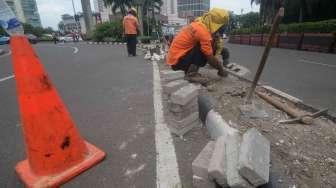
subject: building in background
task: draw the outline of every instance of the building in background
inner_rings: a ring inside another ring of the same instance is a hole
[[[78,32],[78,31],[82,34],[86,34],[86,27],[84,18],[83,13],[77,13],[78,17],[78,21],[75,20],[74,16],[67,14],[63,14],[61,17],[62,21],[58,24],[59,30],[62,34],[66,34],[74,32]],[[95,12],[92,16],[92,22],[94,27],[97,24],[98,20],[97,16],[98,16]]]
[[[166,23],[166,24],[171,25],[186,25],[186,19],[183,19],[178,16],[178,1],[176,0],[163,0],[163,3],[161,9],[161,14],[165,16],[167,18]]]
[[[111,6],[105,6],[104,1],[105,0],[95,0],[93,1],[94,5],[95,12],[100,14],[100,17],[102,22],[107,22],[111,21],[111,18],[113,14],[111,8]]]
[[[25,23],[26,21],[23,11],[21,3],[21,0],[5,0],[8,5],[13,11],[18,18],[21,22]]]
[[[23,12],[25,19],[25,23],[31,24],[32,26],[37,27],[42,27],[40,17],[37,6],[36,1],[37,0],[20,0]]]
[[[73,32],[74,31],[81,30],[81,28],[80,24],[78,24],[75,20],[74,16],[67,14],[63,14],[61,17],[62,21],[59,24],[59,28],[60,32],[64,34]]]
[[[204,14],[204,13],[209,11],[210,7],[210,0],[178,0],[178,6],[177,4],[178,10],[178,16],[182,18],[187,18],[185,19],[191,20]]]

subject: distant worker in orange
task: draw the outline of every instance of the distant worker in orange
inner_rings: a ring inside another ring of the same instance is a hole
[[[224,26],[228,24],[229,20],[229,12],[223,9],[214,8],[182,29],[173,40],[168,53],[167,64],[170,65],[173,70],[183,70],[186,75],[186,79],[192,82],[197,82],[201,83],[207,81],[207,79],[201,76],[198,72],[199,67],[204,67],[207,63],[218,70],[218,75],[222,77],[227,76],[227,72],[223,68],[222,56],[224,48],[224,40],[218,40],[218,32],[222,32]]]
[[[139,33],[139,23],[137,17],[137,13],[136,9],[132,8],[131,8],[128,13],[129,14],[125,16],[123,20],[124,34],[124,35],[126,38],[127,44],[127,48],[128,56],[136,56],[136,52],[137,36]]]

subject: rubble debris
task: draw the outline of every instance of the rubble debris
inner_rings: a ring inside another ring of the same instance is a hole
[[[176,71],[170,70],[166,70],[161,72],[162,76],[162,81],[166,83],[169,82],[181,79],[183,79],[185,75],[183,71]]]

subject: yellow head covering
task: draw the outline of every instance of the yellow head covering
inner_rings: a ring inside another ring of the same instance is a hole
[[[221,27],[229,22],[229,12],[226,10],[218,8],[213,8],[208,12],[204,14],[203,15],[203,16],[197,18],[196,21],[199,21],[203,23],[208,29],[211,33],[215,33]]]

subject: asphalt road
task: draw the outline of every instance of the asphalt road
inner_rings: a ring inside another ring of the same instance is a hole
[[[313,52],[301,51],[275,48],[272,49],[263,73],[261,78],[261,82],[286,92],[301,99],[306,103],[319,108],[323,108],[327,107],[333,115],[336,115],[336,54],[317,53]],[[258,67],[264,47],[243,45],[227,44],[227,46],[230,50],[231,54],[230,60],[246,67],[250,69],[252,73],[247,77],[251,79],[253,78]]]
[[[142,187],[150,188],[156,186],[156,173],[155,163],[156,159],[154,129],[153,86],[152,81],[153,77],[152,65],[144,62],[142,56],[127,58],[124,45],[114,47],[80,44],[68,44],[63,47],[57,47],[52,44],[45,44],[41,43],[34,46],[50,77],[73,117],[82,136],[88,141],[106,152],[107,156],[103,162],[92,168],[65,185],[64,187]],[[17,162],[26,158],[19,117],[14,78],[0,81],[0,163],[0,187],[23,187],[14,171],[14,167]],[[10,56],[0,58],[0,80],[13,74]],[[2,49],[6,49],[5,45],[1,47]]]

